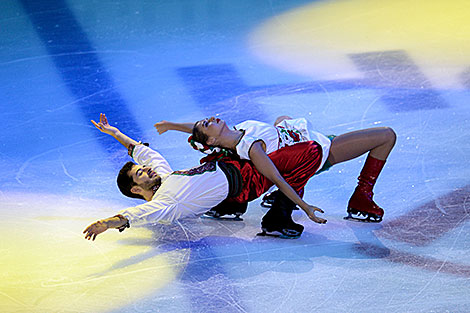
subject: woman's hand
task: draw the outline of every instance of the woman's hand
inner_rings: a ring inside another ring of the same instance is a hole
[[[163,121],[157,122],[154,126],[160,135],[171,129],[170,124],[170,123],[164,120]]]
[[[168,130],[172,130],[179,131],[191,134],[193,129],[194,123],[179,123],[162,120],[163,121],[157,122],[154,126],[160,135],[161,134],[162,134],[168,131]]]
[[[316,206],[309,205],[305,208],[303,208],[303,209],[309,218],[313,221],[320,224],[324,224],[328,221],[327,220],[316,216],[315,214],[315,210],[316,211],[323,213],[325,212]]]

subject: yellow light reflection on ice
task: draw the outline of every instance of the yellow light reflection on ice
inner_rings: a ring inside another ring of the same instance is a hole
[[[169,258],[185,258],[186,252],[181,250],[163,254],[151,251],[152,247],[144,244],[152,239],[151,232],[142,228],[133,228],[119,234],[116,230],[110,230],[100,236],[93,242],[84,239],[81,233],[89,221],[82,218],[23,218],[3,220],[0,230],[1,245],[0,262],[2,269],[0,280],[0,312],[61,312],[65,311],[84,312],[103,312],[118,308],[153,293],[164,286],[174,278],[178,268],[169,263]]]
[[[255,30],[250,37],[250,46],[253,52],[266,62],[284,69],[305,75],[326,78],[351,78],[360,75],[348,58],[346,54],[394,50],[405,50],[425,74],[432,79],[433,83],[442,87],[459,86],[459,76],[470,68],[470,2],[466,0],[392,0],[385,1],[365,0],[340,0],[316,2],[272,18]]]

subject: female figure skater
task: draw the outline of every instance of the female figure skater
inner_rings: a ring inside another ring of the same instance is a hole
[[[386,127],[371,128],[343,134],[330,139],[320,133],[308,131],[306,119],[293,119],[287,116],[281,116],[276,121],[274,126],[258,121],[245,121],[230,129],[224,121],[213,117],[199,121],[194,124],[186,123],[175,123],[164,121],[154,124],[160,135],[168,130],[176,130],[191,133],[194,141],[213,147],[220,147],[235,151],[243,159],[250,159],[260,173],[264,175],[275,184],[286,197],[305,211],[311,220],[323,224],[326,220],[316,217],[314,211],[322,211],[318,208],[307,204],[284,180],[270,160],[267,155],[285,146],[300,142],[314,140],[321,146],[322,156],[317,173],[327,170],[333,165],[359,157],[365,153],[369,153],[358,180],[358,185],[348,203],[346,218],[370,222],[381,222],[384,212],[373,200],[373,187],[396,141],[396,135],[392,128]],[[280,199],[281,206],[286,204],[285,199]],[[275,198],[284,197],[281,193]]]

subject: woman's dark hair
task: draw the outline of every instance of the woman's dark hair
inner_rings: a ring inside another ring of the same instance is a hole
[[[128,197],[142,199],[146,200],[143,196],[136,194],[131,191],[131,188],[136,185],[137,185],[133,180],[133,179],[129,174],[129,172],[135,164],[134,163],[129,161],[121,168],[117,177],[117,183],[118,187],[122,194],[123,194]]]
[[[196,122],[194,125],[192,130],[192,134],[193,140],[202,144],[206,145],[208,140],[208,136],[202,132],[198,126],[200,122]]]

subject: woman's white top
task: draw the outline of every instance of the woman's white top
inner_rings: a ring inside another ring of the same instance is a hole
[[[250,149],[254,142],[259,141],[263,141],[266,146],[266,154],[269,154],[285,146],[289,146],[299,142],[310,141],[316,141],[322,148],[322,160],[320,168],[322,167],[328,158],[331,141],[323,134],[313,131],[309,131],[307,127],[307,122],[305,118],[300,118],[296,119],[287,119],[274,126],[263,122],[250,120],[245,121],[236,125],[235,129],[244,131],[244,135],[236,146],[236,150],[241,159],[250,159],[249,154]]]

